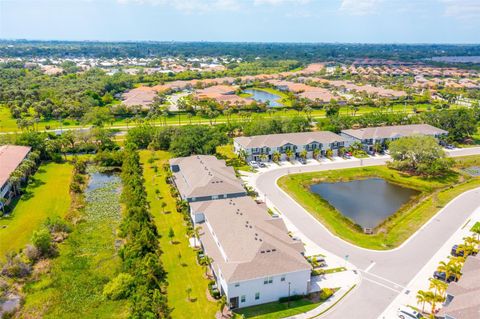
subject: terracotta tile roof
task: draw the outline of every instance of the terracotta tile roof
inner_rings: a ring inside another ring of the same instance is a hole
[[[0,147],[0,187],[2,187],[8,180],[10,176],[13,172],[20,164],[25,158],[30,151],[31,147],[24,146],[10,145],[4,145]]]

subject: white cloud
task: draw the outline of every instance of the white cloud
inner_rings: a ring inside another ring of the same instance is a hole
[[[464,20],[480,18],[480,0],[441,0],[445,7],[444,15]]]
[[[254,5],[273,5],[292,4],[301,5],[306,4],[310,2],[310,0],[255,0],[253,1]]]
[[[383,0],[342,0],[340,7],[340,10],[349,14],[354,15],[367,15],[371,14],[376,13],[378,6]]]
[[[168,6],[180,11],[188,13],[202,13],[210,11],[234,11],[239,9],[241,4],[236,0],[117,0],[119,3],[124,4],[132,3],[141,4],[148,4],[156,6]]]

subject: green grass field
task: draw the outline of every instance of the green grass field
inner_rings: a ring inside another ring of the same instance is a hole
[[[59,245],[59,256],[50,261],[51,268],[49,272],[41,276],[39,280],[27,284],[23,290],[25,294],[25,303],[21,311],[21,317],[32,318],[128,318],[128,304],[126,300],[116,301],[106,300],[102,295],[104,285],[117,275],[121,267],[121,261],[115,248],[116,234],[121,218],[121,211],[119,196],[120,179],[117,178],[100,187],[86,193],[85,207],[77,212],[81,219],[65,242]],[[75,203],[81,206],[82,202]]]
[[[48,128],[49,130],[68,129],[76,129],[90,126],[71,119],[66,119],[61,122],[54,120],[47,121],[43,120],[36,125],[36,129],[42,131]],[[187,117],[186,113],[173,113],[166,120],[167,125],[209,124],[212,122],[208,119],[200,116]],[[12,118],[9,110],[5,106],[0,106],[0,133],[5,132],[17,132],[21,130],[17,127],[16,120]],[[272,108],[276,112],[272,113],[252,113],[250,119],[258,119],[275,117],[286,118],[306,114],[287,108],[280,109]],[[131,119],[117,119],[110,123],[105,123],[105,128],[112,128],[119,127],[127,129],[138,125],[145,122],[144,120],[134,121]],[[360,107],[355,115],[357,116],[368,113],[379,111],[379,109],[374,107]],[[314,109],[310,115],[313,118],[325,118],[325,111],[322,109]],[[237,114],[233,114],[228,121],[239,122],[249,120]],[[404,105],[397,104],[392,107],[392,112],[404,112]],[[352,115],[351,110],[347,107],[340,107],[340,115]],[[215,123],[226,123],[227,119],[223,114],[212,121]],[[415,105],[418,111],[423,111],[427,110],[428,105]],[[164,118],[148,122],[157,125],[163,125]],[[413,111],[413,106],[409,105],[405,110],[411,114]]]
[[[289,308],[287,302],[282,303],[278,302],[274,302],[261,305],[243,308],[234,311],[235,315],[235,319],[240,319],[242,315],[248,319],[278,319],[287,317],[309,311],[319,306],[322,302],[315,302],[305,299],[300,300],[292,301],[291,300]]]
[[[186,231],[186,226],[181,213],[176,212],[176,204],[170,193],[162,167],[170,157],[170,153],[161,151],[155,152],[155,161],[151,164],[147,161],[153,156],[151,151],[141,151],[140,154],[143,165],[145,180],[145,184],[149,201],[151,205],[151,212],[154,217],[158,230],[161,235],[160,246],[163,251],[161,259],[168,274],[167,279],[169,284],[167,290],[169,306],[173,309],[172,317],[189,319],[196,318],[213,318],[218,308],[217,303],[207,300],[207,288],[208,280],[204,277],[205,269],[197,264],[196,255],[193,249],[189,247]],[[175,244],[171,243],[167,235],[171,226],[175,234],[174,240]],[[191,297],[195,301],[187,301],[186,288],[192,288]],[[162,210],[161,203],[166,202],[166,207]],[[154,171],[154,166],[158,167],[158,173]]]
[[[480,178],[468,178],[455,173],[443,179],[426,179],[405,175],[384,166],[358,168],[288,175],[279,179],[278,184],[334,234],[352,243],[365,248],[381,250],[390,249],[398,246],[414,233],[417,229],[431,218],[437,212],[456,196],[470,189],[480,186]],[[378,227],[378,232],[372,235],[367,235],[354,226],[353,222],[344,216],[326,201],[309,190],[309,186],[314,183],[344,181],[367,178],[379,177],[398,185],[415,189],[422,193],[405,205]]]
[[[47,163],[41,165],[39,169],[31,179],[23,194],[18,201],[12,213],[9,217],[0,218],[0,260],[4,260],[6,253],[10,251],[17,251],[21,249],[29,242],[34,231],[38,229],[48,216],[63,216],[68,212],[70,204],[69,187],[72,174],[72,166],[68,164]]]

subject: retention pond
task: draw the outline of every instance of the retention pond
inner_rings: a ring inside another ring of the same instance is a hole
[[[322,183],[311,185],[311,191],[317,194],[327,201],[341,213],[363,228],[374,228],[380,224],[385,219],[396,212],[403,205],[420,192],[393,184],[381,178],[370,178],[371,179],[349,181],[347,182]]]

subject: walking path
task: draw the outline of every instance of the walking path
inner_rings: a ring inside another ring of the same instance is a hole
[[[347,268],[356,269],[361,276],[358,286],[342,301],[322,316],[330,318],[350,318],[354,309],[356,318],[381,318],[383,311],[401,294],[407,295],[414,293],[409,286],[413,279],[432,257],[459,228],[464,225],[469,216],[480,206],[480,189],[471,190],[462,194],[453,200],[440,211],[435,216],[399,247],[388,251],[376,251],[362,248],[346,242],[330,233],[324,226],[280,188],[276,184],[277,179],[286,174],[358,167],[362,166],[383,165],[390,159],[387,155],[360,159],[325,161],[321,163],[312,160],[308,165],[284,163],[280,166],[274,165],[255,174],[248,173],[242,178],[259,193],[259,197],[265,200],[268,206],[279,214],[285,221],[289,229],[307,243],[307,253],[310,242],[321,248],[327,254],[327,259],[338,260],[344,259],[350,264]],[[480,155],[480,147],[448,151],[450,156]],[[322,313],[314,310],[308,318],[315,317],[314,313]]]

